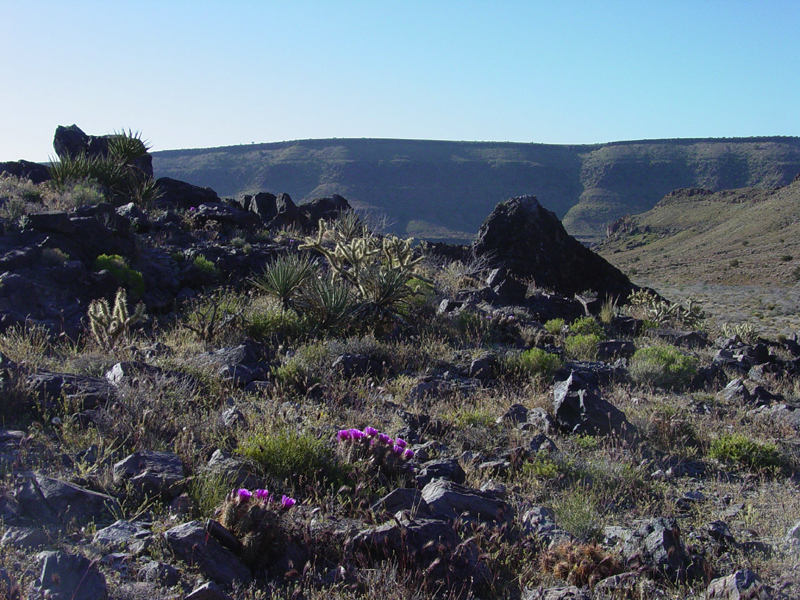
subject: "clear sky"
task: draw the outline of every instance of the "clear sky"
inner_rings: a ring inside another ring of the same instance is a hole
[[[156,150],[218,146],[311,138],[354,137],[507,141],[557,143],[592,143],[636,139],[778,135],[800,136],[800,2],[796,0],[475,1],[355,0],[328,1],[76,0],[72,1],[0,0],[0,160],[46,160],[52,153],[52,136],[57,125],[76,124],[91,135],[127,129],[139,130]]]

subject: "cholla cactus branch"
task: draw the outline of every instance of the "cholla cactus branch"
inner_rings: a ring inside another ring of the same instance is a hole
[[[105,299],[94,300],[89,304],[88,315],[90,322],[90,331],[100,344],[109,349],[114,347],[119,339],[126,336],[129,329],[137,322],[144,318],[144,303],[138,303],[133,314],[129,314],[127,306],[127,292],[121,287],[117,292],[112,310]]]

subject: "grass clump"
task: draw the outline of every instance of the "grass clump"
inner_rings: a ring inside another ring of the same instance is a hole
[[[680,388],[689,384],[697,371],[698,360],[694,357],[686,355],[673,346],[654,346],[637,350],[631,359],[629,370],[631,376],[636,383],[671,389]]]
[[[564,345],[565,355],[569,358],[577,360],[585,360],[590,361],[596,359],[598,350],[598,344],[601,338],[596,334],[590,333],[588,334],[580,334],[571,336],[566,339]]]
[[[757,471],[778,467],[782,464],[780,454],[774,444],[764,444],[756,442],[741,433],[731,433],[722,435],[712,441],[709,447],[709,456],[720,461],[737,463]]]
[[[239,452],[259,466],[264,475],[271,477],[277,481],[296,484],[302,479],[320,481],[326,478],[335,479],[338,475],[333,453],[326,443],[309,433],[291,431],[286,429],[269,432],[254,432],[240,445]]]
[[[556,354],[552,354],[540,348],[532,348],[517,354],[512,354],[506,357],[505,361],[505,369],[511,374],[519,378],[535,378],[541,380],[546,380],[552,377],[562,366],[562,361]]]
[[[308,254],[286,254],[278,257],[266,267],[262,273],[251,280],[256,287],[270,296],[278,299],[285,311],[291,307],[293,298],[298,292],[303,284],[318,273],[319,267],[317,263],[311,259]]]

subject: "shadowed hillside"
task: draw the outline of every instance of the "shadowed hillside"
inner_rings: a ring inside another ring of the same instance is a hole
[[[485,217],[501,199],[533,193],[562,219],[568,231],[582,240],[597,240],[607,224],[624,215],[646,211],[667,193],[676,188],[699,187],[715,190],[751,186],[768,188],[789,183],[800,170],[800,139],[789,137],[764,138],[708,139],[621,142],[597,145],[557,145],[510,143],[358,139],[309,140],[207,149],[161,151],[153,154],[155,173],[212,188],[226,196],[261,190],[289,193],[296,202],[337,193],[349,199],[353,205],[388,215],[396,231],[419,238],[457,241],[473,237]]]

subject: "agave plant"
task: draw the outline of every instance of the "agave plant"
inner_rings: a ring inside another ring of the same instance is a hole
[[[287,254],[278,257],[264,269],[262,274],[251,279],[253,285],[281,301],[284,311],[291,307],[292,299],[304,283],[317,274],[319,268],[317,263],[307,255]]]

